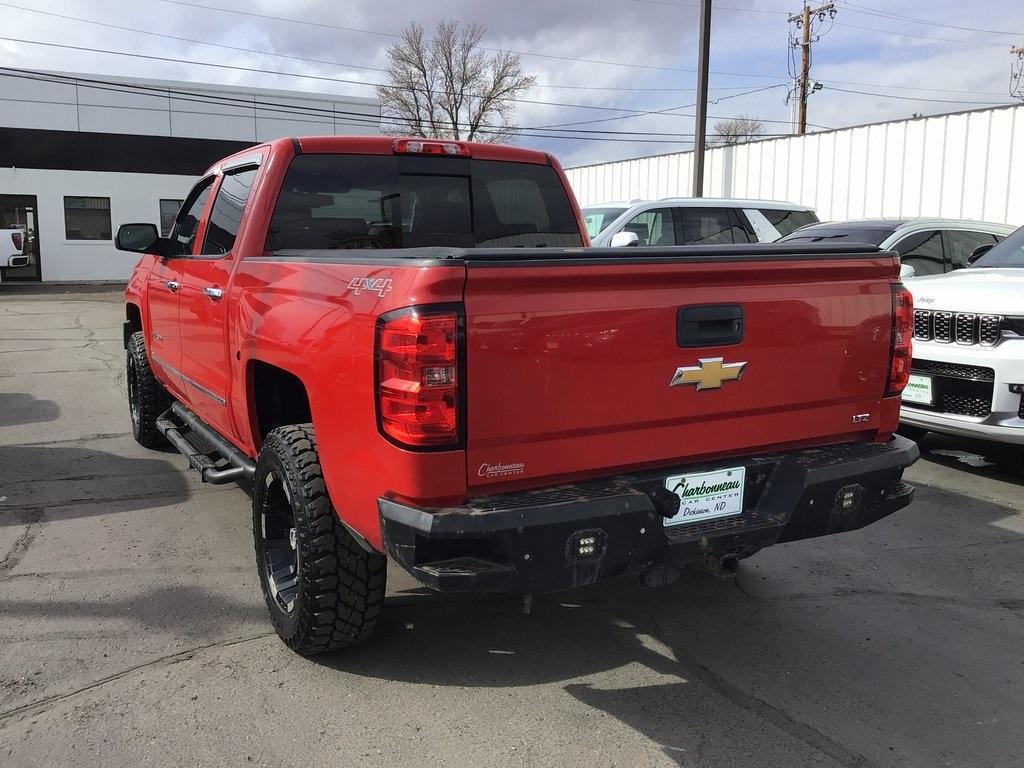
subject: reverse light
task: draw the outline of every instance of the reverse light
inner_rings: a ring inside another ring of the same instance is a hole
[[[11,233],[12,241],[15,249],[19,251],[22,250],[24,241],[23,233],[20,231],[16,231]]]
[[[450,308],[412,307],[385,314],[379,318],[376,332],[377,402],[379,428],[387,438],[404,446],[416,448],[456,445],[459,441],[460,325],[458,312]]]
[[[891,283],[893,315],[891,335],[891,347],[890,362],[886,392],[887,397],[900,395],[909,381],[912,359],[912,340],[914,329],[913,299],[911,294],[901,282]]]
[[[468,144],[455,141],[408,139],[396,139],[393,143],[393,149],[394,153],[411,154],[457,156],[468,157],[472,155]]]

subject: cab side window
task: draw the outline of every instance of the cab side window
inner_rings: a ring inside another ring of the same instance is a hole
[[[622,231],[627,232],[635,232],[639,239],[639,246],[672,246],[677,244],[674,223],[673,210],[668,208],[650,210],[637,215],[623,226]]]
[[[232,250],[239,227],[242,214],[250,193],[258,169],[254,166],[225,174],[222,181],[214,202],[201,254],[212,256],[223,256]]]
[[[943,274],[946,270],[944,264],[942,237],[941,231],[934,230],[909,235],[894,245],[893,250],[900,255],[902,263],[910,265],[914,268],[916,276]]]
[[[202,180],[194,187],[179,210],[169,237],[176,245],[176,254],[184,256],[191,255],[198,230],[201,217],[211,190],[214,179],[210,177]]]
[[[965,268],[968,264],[968,258],[973,251],[982,245],[994,245],[998,240],[994,235],[975,231],[955,230],[945,230],[944,236],[948,260],[947,271]]]

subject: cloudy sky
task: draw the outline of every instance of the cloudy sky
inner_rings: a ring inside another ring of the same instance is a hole
[[[0,0],[0,65],[119,76],[147,77],[369,96],[381,78],[387,46],[410,20],[432,27],[442,17],[485,25],[487,46],[521,52],[524,68],[538,77],[538,84],[517,108],[517,123],[560,138],[522,137],[519,143],[554,151],[566,166],[690,148],[692,138],[698,13],[697,0],[431,0],[107,0],[101,4],[91,0]],[[836,0],[836,17],[817,26],[812,77],[825,86],[810,101],[809,122],[817,129],[1007,103],[1011,45],[1024,45],[1024,8],[1019,0],[863,0]],[[787,15],[800,10],[800,0],[716,0],[712,31],[710,130],[718,116],[751,115],[763,120],[766,133],[789,133],[792,108],[786,105],[790,49]],[[144,55],[150,59],[18,42],[27,40]],[[221,65],[205,67],[185,60]]]

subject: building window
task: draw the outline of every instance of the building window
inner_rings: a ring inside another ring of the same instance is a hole
[[[111,226],[110,199],[105,197],[80,197],[64,196],[66,240],[111,240]]]
[[[160,223],[160,233],[162,237],[167,237],[172,229],[177,214],[183,202],[181,199],[159,199]]]

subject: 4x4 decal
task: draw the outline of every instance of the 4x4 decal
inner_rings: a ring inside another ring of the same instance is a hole
[[[392,278],[380,278],[356,277],[351,280],[348,285],[349,291],[354,295],[358,295],[362,292],[370,293],[374,293],[382,298],[392,290]]]

